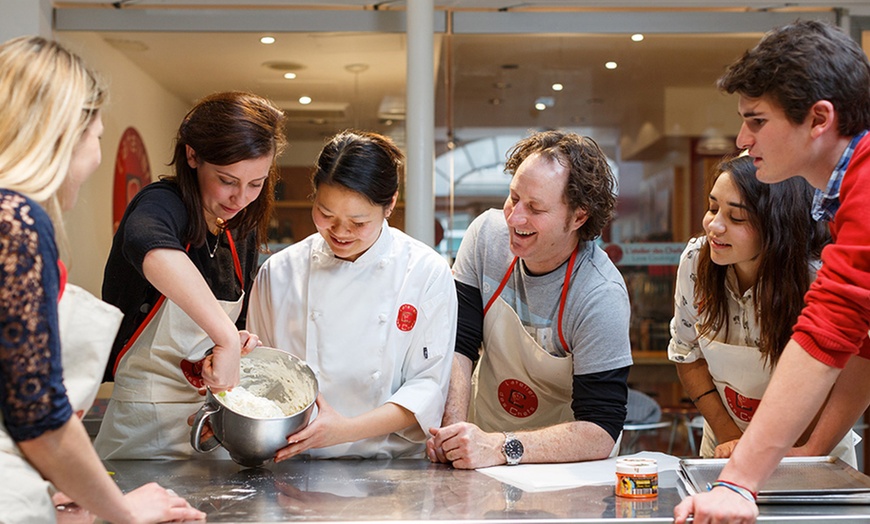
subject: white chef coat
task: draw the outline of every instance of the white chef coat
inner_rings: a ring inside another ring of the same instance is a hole
[[[246,326],[266,345],[285,350],[306,361],[318,378],[320,391],[331,406],[345,417],[360,416],[390,401],[414,413],[419,425],[396,433],[308,451],[313,458],[352,457],[381,458],[422,456],[429,427],[440,427],[450,376],[456,327],[457,299],[451,271],[446,261],[428,246],[393,228],[384,221],[379,237],[369,250],[352,262],[337,258],[320,235],[315,234],[271,256],[260,269],[252,290]]]

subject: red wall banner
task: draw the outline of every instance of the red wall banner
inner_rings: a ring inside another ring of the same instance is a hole
[[[150,166],[144,143],[138,132],[132,127],[128,127],[124,132],[119,142],[114,171],[113,194],[113,233],[116,231],[127,205],[140,189],[151,182]]]

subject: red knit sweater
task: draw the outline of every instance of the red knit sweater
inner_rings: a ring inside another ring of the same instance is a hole
[[[830,366],[843,368],[850,357],[856,354],[870,359],[870,340],[867,335],[870,324],[870,134],[867,134],[858,144],[845,173],[840,190],[840,207],[830,225],[834,243],[827,246],[822,253],[822,266],[815,281],[805,296],[806,305],[797,321],[792,338],[817,360]]]

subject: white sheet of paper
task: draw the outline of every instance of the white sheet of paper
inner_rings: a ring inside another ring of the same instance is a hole
[[[589,485],[615,484],[616,458],[644,458],[656,460],[659,472],[679,469],[679,458],[659,452],[640,452],[632,455],[596,461],[572,463],[548,464],[522,464],[514,466],[498,466],[483,468],[476,470],[495,479],[528,492],[547,491],[566,489]]]

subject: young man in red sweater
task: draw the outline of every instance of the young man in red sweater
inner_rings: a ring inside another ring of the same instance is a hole
[[[822,270],[805,298],[806,304],[772,377],[758,411],[711,491],[688,498],[675,508],[675,523],[682,523],[692,514],[696,524],[715,522],[754,522],[759,512],[753,500],[758,490],[828,399],[813,435],[797,452],[807,455],[825,455],[842,438],[870,404],[870,340],[870,147],[870,63],[858,43],[828,23],[802,21],[770,31],[759,44],[730,66],[718,83],[721,90],[739,95],[738,109],[743,121],[736,145],[753,156],[758,179],[769,184],[800,175],[817,189],[813,209],[816,220],[829,220],[834,242],[822,252]]]

